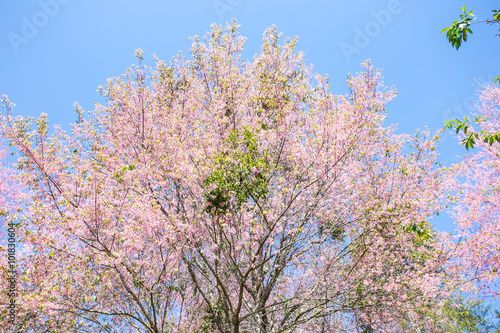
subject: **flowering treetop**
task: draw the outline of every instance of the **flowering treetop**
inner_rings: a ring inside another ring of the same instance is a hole
[[[248,62],[240,58],[245,39],[237,34],[238,26],[235,21],[224,29],[214,25],[203,41],[195,36],[189,61],[179,55],[168,65],[157,58],[155,69],[142,65],[143,53],[137,50],[138,64],[99,89],[109,102],[87,113],[76,105],[77,119],[70,134],[58,129],[50,136],[46,114],[33,121],[4,114],[2,131],[23,154],[19,161],[23,180],[34,191],[23,224],[35,253],[23,259],[25,269],[22,320],[25,328],[113,332],[304,332],[335,331],[341,328],[401,330],[433,326],[427,312],[436,310],[452,289],[452,278],[444,270],[448,252],[428,220],[443,207],[445,196],[441,185],[446,172],[436,166],[435,138],[424,132],[412,136],[393,134],[393,127],[384,127],[385,105],[396,93],[383,87],[381,73],[365,62],[363,72],[348,78],[349,93],[343,96],[330,94],[327,78],[314,74],[295,49],[296,39],[283,39],[274,27],[265,30],[261,52]]]

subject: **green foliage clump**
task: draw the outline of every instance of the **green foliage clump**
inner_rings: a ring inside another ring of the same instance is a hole
[[[471,126],[469,117],[464,117],[463,121],[456,119],[448,121],[445,121],[445,129],[455,129],[457,134],[462,131],[465,136],[462,142],[466,149],[473,148],[476,143],[476,140],[481,140],[491,146],[495,142],[500,142],[500,133],[488,133],[483,130],[477,132],[469,130]],[[476,116],[473,121],[477,124],[481,122],[486,120],[486,117]]]
[[[216,169],[203,182],[204,187],[210,187],[213,183],[216,187],[205,194],[208,204],[205,211],[212,215],[225,215],[231,205],[230,203],[231,197],[235,199],[235,209],[240,209],[243,203],[253,200],[255,202],[260,199],[264,198],[268,195],[267,176],[270,165],[268,156],[259,152],[259,144],[258,139],[254,133],[245,126],[242,131],[235,130],[231,132],[228,138],[228,145],[227,149],[216,156]]]
[[[451,26],[443,29],[440,33],[446,32],[446,36],[450,44],[458,50],[462,43],[462,41],[466,42],[469,34],[474,34],[470,28],[471,22],[475,20],[475,16],[472,11],[466,12],[466,6],[462,7],[463,14],[460,15],[460,19],[453,21]]]

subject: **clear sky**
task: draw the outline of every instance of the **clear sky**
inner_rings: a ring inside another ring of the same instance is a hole
[[[60,124],[64,130],[76,120],[72,105],[76,100],[86,109],[92,109],[95,101],[103,102],[95,89],[109,78],[125,72],[126,68],[135,62],[134,52],[138,47],[144,49],[146,61],[152,63],[153,53],[167,62],[180,51],[187,55],[191,44],[189,36],[205,34],[212,22],[221,24],[235,17],[242,26],[240,32],[248,38],[246,50],[249,59],[258,51],[264,29],[273,24],[286,36],[299,36],[297,49],[305,52],[307,61],[321,74],[329,74],[333,93],[346,94],[346,74],[360,71],[360,64],[369,57],[375,67],[384,69],[385,83],[398,89],[399,96],[387,106],[389,123],[398,123],[400,132],[413,133],[416,128],[436,130],[443,127],[444,120],[468,115],[479,83],[483,84],[500,74],[500,37],[496,36],[500,27],[481,24],[473,25],[474,34],[457,52],[439,32],[458,17],[464,4],[481,19],[491,17],[491,9],[500,9],[500,1],[362,0],[344,1],[336,0],[187,0],[0,0],[0,94],[7,94],[16,105],[15,113],[25,116],[37,116],[44,111],[52,124]],[[456,155],[465,152],[452,135],[446,134],[440,149],[442,162],[448,165],[456,160]],[[446,215],[435,220],[439,229],[452,231],[453,227]]]

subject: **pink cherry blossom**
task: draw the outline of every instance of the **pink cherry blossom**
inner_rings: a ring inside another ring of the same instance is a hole
[[[90,111],[74,106],[79,118],[69,133],[57,128],[50,133],[47,115],[34,120],[4,114],[2,132],[20,152],[20,178],[31,190],[22,220],[24,229],[31,232],[22,239],[33,251],[22,259],[26,274],[20,292],[24,305],[19,315],[24,331],[87,332],[359,332],[368,327],[392,333],[409,326],[432,330],[433,321],[427,318],[455,289],[457,282],[447,271],[450,244],[429,223],[433,215],[445,208],[446,200],[443,184],[450,172],[436,165],[436,138],[425,131],[410,135],[394,135],[394,127],[385,127],[386,105],[397,93],[383,86],[381,73],[366,62],[361,73],[348,76],[348,95],[332,95],[327,78],[314,73],[295,49],[296,39],[284,39],[273,26],[264,32],[261,52],[248,62],[242,56],[245,39],[238,35],[236,22],[224,28],[214,25],[203,40],[195,36],[189,60],[180,55],[169,64],[157,59],[155,69],[142,65],[143,53],[138,49],[138,64],[98,89],[109,102]]]

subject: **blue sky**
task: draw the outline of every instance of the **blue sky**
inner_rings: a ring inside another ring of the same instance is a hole
[[[499,1],[366,0],[362,1],[280,0],[188,0],[181,1],[157,0],[22,0],[3,0],[0,5],[0,94],[7,94],[16,105],[15,113],[25,116],[37,116],[44,111],[52,124],[60,124],[66,130],[74,120],[73,104],[76,100],[86,109],[92,109],[95,101],[103,102],[95,89],[109,78],[121,74],[134,62],[134,49],[143,48],[147,62],[152,62],[153,54],[167,61],[181,50],[187,56],[191,43],[189,36],[205,34],[212,22],[221,24],[235,17],[242,26],[239,32],[248,38],[246,50],[249,59],[258,51],[264,29],[273,24],[286,36],[299,36],[297,49],[305,52],[307,61],[313,64],[317,72],[330,75],[333,93],[346,94],[345,75],[361,70],[360,64],[369,57],[376,68],[384,68],[385,84],[398,88],[399,96],[387,106],[389,123],[398,123],[400,132],[413,133],[415,129],[429,127],[434,131],[443,127],[443,120],[468,115],[479,83],[486,83],[499,74],[500,37],[496,36],[500,27],[481,24],[473,26],[474,35],[457,52],[439,32],[458,17],[464,4],[480,18],[491,17],[491,9],[498,9]],[[441,161],[448,165],[457,160],[455,155],[465,153],[452,134],[446,134],[440,147]],[[440,230],[453,230],[450,220],[444,215],[435,220]]]

